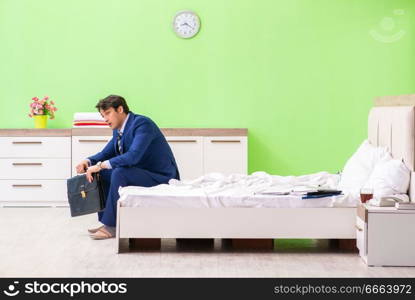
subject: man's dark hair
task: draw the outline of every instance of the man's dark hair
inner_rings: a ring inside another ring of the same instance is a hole
[[[106,110],[112,107],[116,110],[119,106],[122,106],[125,113],[128,114],[130,110],[124,98],[120,96],[116,95],[110,95],[102,99],[97,103],[96,108],[97,108],[99,112],[101,110],[99,109]]]

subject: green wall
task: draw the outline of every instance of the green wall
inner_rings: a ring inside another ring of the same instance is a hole
[[[73,113],[77,111],[93,111],[97,100],[111,93],[123,95],[134,112],[150,116],[161,127],[247,127],[249,131],[249,172],[261,170],[276,174],[301,174],[325,170],[335,172],[341,169],[345,161],[366,136],[367,115],[374,96],[413,93],[415,76],[414,1],[410,0],[69,0],[0,0],[0,89],[2,108],[0,112],[0,128],[32,128],[34,121],[27,116],[30,97],[48,95],[56,101],[58,109],[55,120],[49,120],[49,128],[70,128]],[[192,9],[199,14],[202,24],[200,33],[192,40],[177,39],[171,28],[171,19],[177,10]],[[391,43],[383,40],[401,31],[402,37]],[[375,30],[381,38],[371,36],[371,30]]]

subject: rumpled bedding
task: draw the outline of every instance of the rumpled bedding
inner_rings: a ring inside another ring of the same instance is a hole
[[[352,191],[343,191],[342,195],[310,199],[302,199],[302,194],[306,191],[321,189],[336,189],[340,180],[340,175],[322,172],[298,176],[287,176],[271,175],[265,172],[255,172],[250,175],[242,174],[235,174],[225,175],[221,173],[210,173],[192,180],[181,180],[171,179],[168,184],[162,184],[151,187],[144,187],[134,186],[120,187],[119,191],[120,197],[120,206],[143,207],[183,207],[200,208],[237,207],[277,208],[284,207],[356,207],[360,201],[360,195]]]

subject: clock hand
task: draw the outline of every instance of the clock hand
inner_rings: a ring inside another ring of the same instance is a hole
[[[191,26],[186,22],[182,24],[183,25],[181,26],[186,25],[191,28],[193,29],[195,28]]]

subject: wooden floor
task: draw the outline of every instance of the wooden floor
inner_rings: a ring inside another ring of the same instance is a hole
[[[415,268],[397,267],[367,267],[356,253],[341,251],[330,247],[328,241],[304,240],[277,240],[274,251],[240,251],[234,250],[219,239],[214,241],[213,247],[203,244],[190,247],[177,247],[175,239],[163,240],[161,251],[132,252],[116,255],[114,249],[114,239],[98,241],[90,240],[86,230],[99,224],[96,215],[71,218],[67,208],[0,208],[0,277],[415,277]]]

